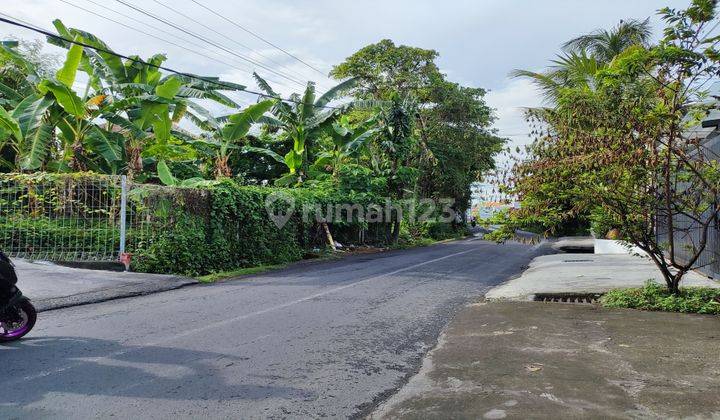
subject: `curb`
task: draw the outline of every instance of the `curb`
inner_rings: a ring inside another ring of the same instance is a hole
[[[56,298],[40,299],[31,299],[38,312],[43,312],[66,308],[86,305],[132,297],[147,295],[178,289],[193,285],[198,284],[197,280],[190,278],[177,276],[166,280],[159,280],[146,283],[130,284],[119,287],[94,291]]]

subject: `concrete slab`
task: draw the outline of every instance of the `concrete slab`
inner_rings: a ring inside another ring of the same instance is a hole
[[[20,259],[13,259],[18,275],[18,287],[31,299],[38,310],[42,311],[103,301],[170,290],[197,283],[195,279],[179,276],[82,269],[61,266],[46,262],[32,262]]]
[[[664,284],[661,274],[655,265],[649,259],[627,254],[567,254],[543,255],[534,259],[522,275],[490,290],[486,295],[487,299],[532,300],[533,294],[542,293],[602,293],[618,288],[641,287],[648,279]],[[692,271],[686,275],[683,281],[683,286],[695,286],[720,288],[720,283]]]
[[[552,243],[551,248],[557,251],[572,253],[593,253],[595,250],[595,238],[591,237],[561,237]]]
[[[604,309],[593,305],[529,302],[514,303],[492,302],[472,305],[459,313],[440,338],[438,345],[424,360],[420,372],[373,414],[372,418],[424,419],[428,418],[483,419],[518,418],[720,418],[720,351],[717,345],[720,328],[720,317],[711,316]]]

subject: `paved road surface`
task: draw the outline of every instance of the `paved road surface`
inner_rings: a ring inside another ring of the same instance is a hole
[[[366,414],[417,371],[423,355],[434,345],[441,330],[463,304],[482,295],[490,287],[518,273],[539,250],[517,243],[498,245],[474,239],[417,249],[369,255],[357,255],[338,261],[302,265],[262,276],[209,286],[194,286],[164,293],[42,313],[36,330],[23,342],[0,348],[0,418],[169,418],[346,417]]]

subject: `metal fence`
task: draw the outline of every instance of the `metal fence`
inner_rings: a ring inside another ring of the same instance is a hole
[[[673,238],[675,257],[682,262],[687,262],[694,255],[701,242],[701,226],[691,218],[683,214],[673,213],[673,222],[675,226]],[[707,242],[704,250],[694,265],[693,268],[715,279],[720,278],[720,221],[716,218],[708,231]],[[711,129],[709,137],[703,139],[702,149],[707,159],[716,160],[720,155],[720,136]],[[669,232],[663,215],[658,214],[656,235],[658,244],[669,244]],[[702,215],[704,220],[711,214]],[[708,135],[707,129],[703,135]]]
[[[31,175],[17,174],[1,174],[0,179],[0,249],[13,257],[59,261],[116,261],[129,244],[127,238],[141,238],[143,231],[149,229],[149,225],[138,211],[143,206],[131,205],[128,198],[134,187],[124,176],[70,175],[35,174]],[[127,236],[129,230],[133,235]]]
[[[699,225],[690,218],[681,214],[676,214],[673,218],[673,222],[675,226],[673,238],[675,244],[674,248],[676,259],[682,262],[686,262],[695,254],[695,250],[699,249],[701,230]],[[707,243],[705,249],[700,255],[693,267],[699,271],[713,278],[720,278],[720,233],[717,222],[708,231]],[[659,220],[657,229],[658,243],[663,244],[669,244],[669,234],[666,224]]]

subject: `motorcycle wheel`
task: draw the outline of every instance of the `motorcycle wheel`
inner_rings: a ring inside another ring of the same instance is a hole
[[[20,319],[13,321],[6,321],[0,320],[0,342],[8,342],[18,340],[30,332],[36,323],[37,313],[35,308],[30,301],[24,300],[16,305],[14,309],[16,310]]]

